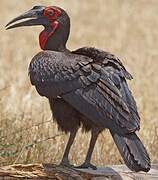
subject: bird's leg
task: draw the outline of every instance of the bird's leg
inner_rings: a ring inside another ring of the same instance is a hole
[[[73,130],[71,133],[70,131],[70,136],[67,144],[65,150],[62,160],[60,164],[66,166],[73,166],[71,165],[70,165],[68,157],[70,149],[73,143],[78,129]]]
[[[93,129],[91,133],[91,138],[89,147],[85,161],[82,165],[76,167],[79,168],[89,168],[89,167],[95,170],[98,168],[90,163],[91,159],[95,144],[99,134],[101,131],[97,129]]]

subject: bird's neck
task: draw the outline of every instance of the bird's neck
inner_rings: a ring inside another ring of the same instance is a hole
[[[45,50],[60,51],[66,51],[66,43],[68,39],[70,30],[70,22],[68,21],[61,23],[57,21],[56,21],[52,23],[50,27],[47,27],[40,33],[39,37],[39,41],[41,49]]]

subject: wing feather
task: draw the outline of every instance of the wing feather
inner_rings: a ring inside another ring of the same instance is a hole
[[[123,128],[124,132],[132,132],[139,129],[139,116],[137,112],[136,104],[126,82],[125,78],[131,79],[130,75],[123,66],[121,62],[113,56],[103,51],[88,49],[83,48],[73,53],[67,53],[48,51],[44,51],[36,55],[33,59],[29,67],[29,71],[31,82],[36,88],[40,95],[45,96],[49,98],[55,98],[59,96],[66,100],[70,104],[94,123],[99,126],[103,126],[109,128]],[[90,51],[90,55],[87,55]]]

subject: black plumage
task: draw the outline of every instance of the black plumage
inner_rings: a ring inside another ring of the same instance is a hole
[[[45,21],[42,19],[41,24],[45,27],[40,36],[40,45],[44,51],[37,54],[32,60],[29,67],[29,74],[32,85],[35,86],[39,94],[48,98],[55,122],[57,122],[59,129],[66,133],[70,132],[70,137],[61,163],[65,165],[69,165],[68,154],[75,137],[77,131],[79,127],[82,127],[84,131],[91,131],[92,135],[88,151],[85,162],[80,167],[84,168],[86,167],[97,168],[90,163],[92,152],[98,136],[105,128],[109,129],[121,155],[127,165],[131,170],[138,171],[149,171],[150,167],[150,159],[145,148],[135,132],[140,129],[140,120],[135,101],[128,87],[126,80],[131,80],[132,78],[131,74],[127,71],[119,59],[110,53],[91,47],[84,47],[71,52],[66,47],[66,43],[69,35],[70,27],[70,19],[66,12],[60,8],[56,7],[48,7],[40,6],[30,10],[28,14],[38,12],[37,19],[45,18]],[[9,26],[11,28],[21,26],[20,24]],[[9,25],[21,18],[17,17]],[[25,23],[30,25],[30,21]],[[49,15],[54,13],[51,18]],[[29,16],[25,14],[25,18]],[[24,18],[22,14],[21,19]],[[25,21],[21,24],[24,25]]]

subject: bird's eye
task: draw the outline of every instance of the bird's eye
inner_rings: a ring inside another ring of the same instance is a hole
[[[61,11],[57,9],[55,9],[51,7],[48,7],[44,9],[43,15],[49,19],[49,20],[53,20],[57,18],[61,13]]]
[[[48,14],[48,16],[53,16],[54,13],[51,11],[49,11]]]

